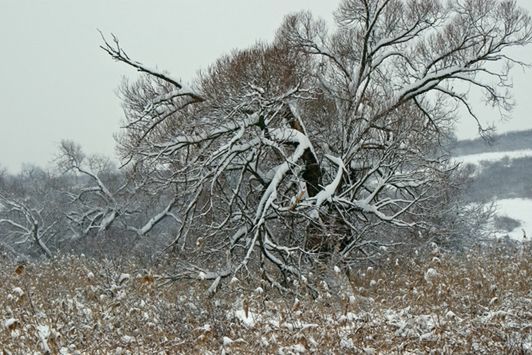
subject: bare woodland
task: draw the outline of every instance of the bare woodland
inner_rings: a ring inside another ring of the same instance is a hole
[[[223,278],[260,278],[280,289],[288,289],[295,279],[312,286],[320,265],[337,265],[342,268],[373,261],[394,248],[410,249],[433,241],[455,246],[471,237],[481,237],[487,212],[461,202],[460,193],[466,180],[460,167],[451,164],[442,143],[451,135],[457,116],[464,112],[477,122],[481,136],[490,133],[476,114],[471,94],[481,91],[487,103],[507,114],[512,107],[510,69],[526,64],[512,58],[512,48],[528,45],[532,39],[532,26],[529,15],[512,1],[490,0],[343,0],[335,14],[336,27],[332,29],[307,11],[286,16],[272,43],[262,43],[224,55],[189,84],[146,65],[129,56],[115,36],[102,35],[102,49],[113,59],[141,73],[137,79],[122,83],[120,90],[125,116],[117,142],[123,165],[118,173],[107,158],[86,155],[76,143],[63,141],[57,158],[58,174],[33,176],[28,171],[19,178],[0,177],[0,234],[2,246],[21,254],[21,245],[37,246],[36,252],[50,257],[77,244],[90,249],[98,239],[113,240],[125,249],[147,248],[157,256],[170,255],[175,264],[171,279],[191,278],[212,280],[213,291]]]

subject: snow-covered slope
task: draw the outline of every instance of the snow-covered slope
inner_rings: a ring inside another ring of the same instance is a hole
[[[532,149],[527,149],[523,150],[506,151],[498,152],[491,152],[475,154],[459,156],[452,159],[457,162],[461,162],[464,164],[478,164],[481,162],[493,162],[501,160],[507,157],[510,159],[516,159],[528,157],[532,157]]]
[[[499,237],[503,237],[507,235],[512,239],[520,241],[524,241],[529,240],[532,235],[532,199],[515,198],[511,199],[502,199],[496,201],[497,211],[497,215],[502,216],[506,216],[516,220],[522,225],[509,232],[498,232],[495,234]]]

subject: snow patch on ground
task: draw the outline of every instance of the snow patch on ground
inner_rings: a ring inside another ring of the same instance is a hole
[[[240,309],[235,311],[235,317],[241,321],[247,328],[252,328],[254,327],[256,322],[259,318],[260,317],[256,314],[249,311],[246,311],[242,309]]]
[[[529,240],[532,233],[532,199],[517,198],[496,200],[497,215],[509,217],[520,222],[520,226],[509,232],[504,232],[496,231],[496,237],[505,237],[507,234],[512,240],[524,241]]]

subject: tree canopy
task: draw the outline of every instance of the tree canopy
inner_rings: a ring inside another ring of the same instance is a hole
[[[394,246],[402,236],[427,236],[445,232],[443,214],[453,209],[451,187],[457,171],[439,144],[451,132],[461,106],[477,122],[481,134],[485,132],[469,94],[476,90],[482,92],[488,102],[506,112],[512,108],[510,70],[513,65],[524,65],[511,56],[510,48],[529,44],[532,38],[531,17],[513,1],[489,0],[342,0],[335,14],[336,27],[330,31],[324,22],[306,11],[286,16],[272,43],[262,43],[224,55],[188,85],[164,72],[157,71],[133,59],[124,51],[116,37],[101,46],[115,60],[124,63],[143,73],[137,81],[124,83],[120,89],[125,113],[124,130],[119,138],[119,148],[125,163],[145,189],[176,194],[171,206],[180,225],[171,246],[175,251],[184,251],[180,259],[184,266],[182,276],[198,276],[217,280],[259,266],[271,281],[276,273],[284,278],[304,273],[305,266],[327,254],[346,260],[357,255],[367,257],[381,246]]]

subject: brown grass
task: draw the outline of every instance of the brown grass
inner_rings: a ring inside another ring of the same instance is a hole
[[[297,353],[301,351],[324,354],[333,353],[470,353],[475,354],[532,353],[532,299],[530,257],[530,245],[515,248],[499,245],[461,255],[439,255],[422,258],[392,259],[385,265],[355,272],[351,277],[351,285],[342,292],[329,291],[323,287],[317,300],[281,296],[263,285],[264,293],[254,285],[237,282],[227,284],[212,298],[204,296],[209,284],[175,283],[163,286],[157,269],[146,270],[133,263],[102,262],[81,257],[67,257],[49,262],[22,266],[3,261],[0,273],[0,349],[7,353],[45,352],[70,354],[127,353]]]

